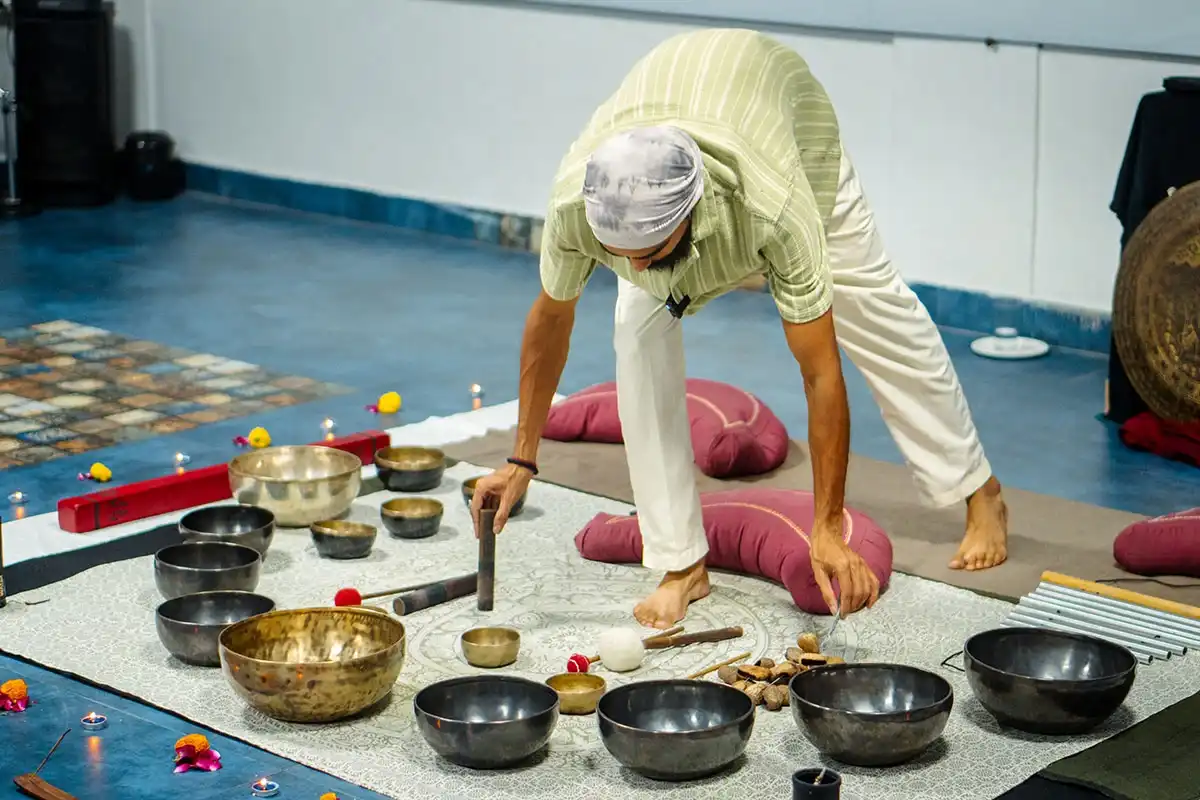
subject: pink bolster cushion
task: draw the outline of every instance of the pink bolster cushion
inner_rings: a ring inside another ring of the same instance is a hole
[[[695,462],[704,474],[717,478],[728,478],[763,474],[781,465],[787,456],[789,441],[785,426],[761,401],[751,394],[728,384],[704,379],[687,379],[687,399]],[[551,408],[543,433],[544,438],[563,442],[578,441],[623,444],[615,381],[591,387],[571,395]]]
[[[709,546],[707,566],[766,578],[784,585],[799,608],[816,615],[829,613],[812,573],[807,534],[814,517],[813,494],[807,491],[752,488],[701,494],[703,520]],[[608,563],[641,563],[643,544],[636,515],[623,516],[599,513],[576,535],[576,548],[585,559]],[[879,581],[881,591],[887,587],[892,570],[892,546],[885,532],[867,514],[847,509],[844,518],[845,540],[865,561]]]
[[[1116,537],[1113,547],[1114,560],[1125,570],[1139,575],[1173,575],[1200,578],[1200,507],[1159,517],[1136,522],[1127,527]]]

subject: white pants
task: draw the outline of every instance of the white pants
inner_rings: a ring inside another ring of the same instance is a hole
[[[961,387],[940,334],[925,307],[902,279],[886,255],[861,186],[849,158],[843,155],[838,191],[826,235],[834,289],[833,307],[838,343],[863,374],[925,501],[938,507],[961,503],[992,475]],[[662,302],[631,283],[619,279],[614,338],[618,403],[635,503],[644,545],[643,564],[651,569],[677,571],[697,562],[708,553],[694,468],[686,394],[682,322],[672,317]]]

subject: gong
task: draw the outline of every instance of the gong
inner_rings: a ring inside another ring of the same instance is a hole
[[[1132,386],[1156,415],[1165,420],[1180,422],[1200,420],[1200,180],[1175,191],[1151,210],[1125,247],[1114,290],[1113,331],[1116,345]]]

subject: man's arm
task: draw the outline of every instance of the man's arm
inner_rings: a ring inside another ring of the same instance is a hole
[[[567,359],[578,297],[567,301],[557,301],[542,290],[527,316],[521,348],[519,388],[519,419],[514,457],[536,463],[539,443],[551,404]]]
[[[809,420],[808,434],[812,463],[815,509],[813,535],[841,537],[845,487],[849,453],[850,419],[847,395],[834,328],[832,311],[827,311],[814,321],[800,324],[783,322],[788,346],[800,367],[807,399]]]

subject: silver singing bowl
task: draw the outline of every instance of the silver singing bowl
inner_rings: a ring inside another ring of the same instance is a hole
[[[225,590],[251,592],[257,587],[263,561],[258,551],[243,545],[221,542],[194,542],[168,546],[158,551],[154,559],[154,574],[156,586],[163,597],[169,599],[202,592]]]
[[[156,614],[156,630],[163,645],[173,656],[186,663],[197,666],[216,667],[220,665],[218,640],[221,632],[231,624],[274,610],[275,602],[265,596],[241,591],[215,591],[186,595],[165,601],[159,605]]]
[[[897,765],[917,757],[940,737],[948,721],[953,705],[953,692],[949,682],[936,674],[910,666],[881,663],[824,665],[796,675],[790,682],[790,703],[795,721],[819,752],[845,764],[873,767]]]
[[[218,541],[245,545],[254,548],[265,558],[273,538],[275,527],[275,515],[266,509],[250,505],[238,505],[228,504],[197,509],[184,515],[179,522],[179,529],[185,542],[202,541]]]
[[[244,453],[231,460],[228,470],[233,496],[238,503],[262,507],[275,514],[277,524],[284,527],[307,527],[316,522],[335,519],[347,512],[358,495],[361,485],[361,460],[353,454],[327,447],[308,445],[271,447]]]

